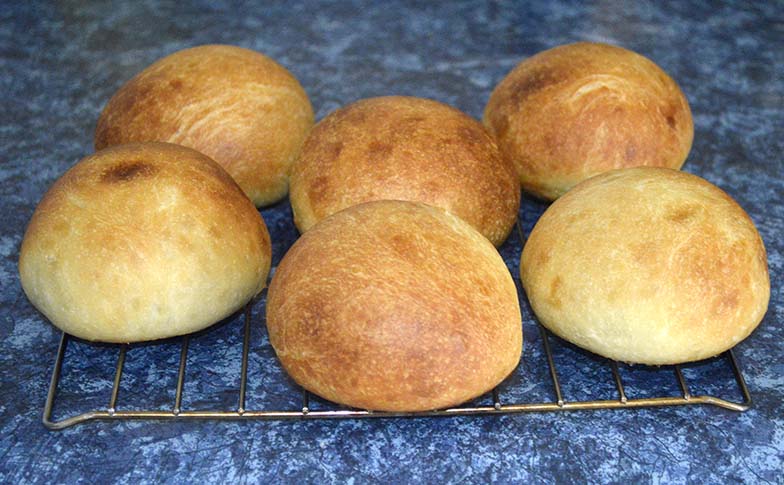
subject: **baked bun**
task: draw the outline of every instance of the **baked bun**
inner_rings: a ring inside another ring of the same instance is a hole
[[[534,227],[521,256],[521,279],[533,309],[542,324],[561,337],[591,351],[618,361],[648,364],[673,364],[709,358],[729,349],[750,334],[764,316],[768,303],[770,290],[764,245],[753,223],[741,207],[719,188],[696,176],[665,168],[633,168],[611,171],[585,181],[550,206]]]
[[[354,206],[323,220],[300,238],[283,258],[270,285],[267,303],[267,326],[271,343],[287,372],[305,389],[332,401],[363,409],[394,411],[421,411],[452,406],[482,394],[499,384],[519,363],[522,345],[522,324],[516,288],[506,265],[489,241],[462,220],[442,210],[419,203],[396,201],[377,201]]]
[[[693,123],[687,100],[673,79],[647,58],[623,48],[597,43],[575,43],[544,51],[518,64],[493,91],[484,113],[484,123],[497,138],[502,151],[515,164],[524,190],[544,199],[555,200],[582,180],[611,169],[639,166],[656,166],[680,169],[688,154],[693,140]]]
[[[323,218],[353,205],[374,200],[405,200],[421,202],[444,209],[462,218],[498,246],[505,240],[514,224],[519,207],[520,191],[513,167],[501,155],[494,141],[479,122],[456,109],[435,101],[412,97],[392,96],[361,100],[334,112],[318,123],[307,139],[300,155],[292,169],[290,198],[297,227],[303,233]]]
[[[228,45],[206,45],[180,51],[158,60],[124,85],[109,101],[99,118],[95,135],[95,149],[131,142],[164,141],[191,147],[209,156],[222,165],[257,206],[267,205],[283,198],[287,194],[289,169],[314,121],[312,107],[304,90],[291,73],[271,59],[255,51]]]
[[[217,163],[190,148],[164,143],[118,145],[83,159],[56,181],[40,202],[30,222],[21,246],[19,266],[22,286],[30,301],[56,326],[70,334],[89,340],[113,342],[132,342],[170,337],[202,329],[237,311],[263,288],[270,267],[271,251],[269,234],[257,210],[227,173]]]

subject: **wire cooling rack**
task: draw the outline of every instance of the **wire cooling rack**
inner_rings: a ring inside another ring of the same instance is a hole
[[[654,394],[635,397],[638,389],[628,390],[619,367],[624,365],[572,348],[538,324],[539,339],[547,370],[539,372],[524,371],[524,379],[534,375],[549,383],[551,398],[526,400],[527,394],[524,381],[502,383],[485,396],[459,407],[414,413],[369,411],[332,405],[325,409],[311,407],[311,393],[288,383],[291,391],[300,395],[294,406],[279,408],[269,403],[246,408],[249,382],[248,371],[253,323],[251,303],[244,310],[242,329],[242,351],[240,355],[239,384],[233,391],[236,404],[232,406],[182,405],[186,379],[186,367],[192,336],[183,336],[180,342],[179,359],[173,401],[163,406],[143,402],[142,409],[124,407],[120,400],[122,379],[129,345],[114,345],[117,355],[108,403],[85,412],[65,412],[66,418],[53,417],[68,345],[75,338],[63,333],[57,351],[43,415],[43,423],[48,429],[57,430],[92,420],[194,420],[198,419],[231,420],[329,419],[512,414],[516,413],[696,405],[711,405],[734,411],[745,411],[751,406],[752,400],[741,370],[731,349],[710,361],[711,370],[710,381],[724,378],[732,385],[722,387],[722,393],[733,397],[712,395],[720,393],[691,393],[687,372],[695,374],[694,379],[699,380],[700,372],[706,361],[691,364],[659,367],[635,366],[637,370],[644,369],[646,380],[654,383]],[[603,372],[610,382],[593,382],[572,398],[563,388],[553,344],[568,353],[570,360],[589,360],[610,373]],[[602,386],[611,387],[613,396],[601,398],[594,391]],[[516,232],[522,243],[525,239],[519,221]],[[529,365],[526,361],[527,349],[523,356],[523,366]],[[529,348],[531,339],[526,338]],[[677,390],[668,393],[668,388]]]

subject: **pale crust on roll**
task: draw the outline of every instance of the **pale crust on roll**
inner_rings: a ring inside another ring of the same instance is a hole
[[[771,293],[764,245],[752,221],[739,205],[720,189],[695,175],[664,168],[634,168],[612,171],[587,180],[556,201],[538,221],[525,246],[521,262],[521,278],[532,307],[540,322],[559,336],[593,352],[620,361],[649,364],[671,364],[705,359],[727,350],[749,335],[763,318]]]
[[[495,88],[485,109],[484,123],[497,138],[501,149],[516,166],[523,189],[541,198],[554,200],[584,179],[608,170],[636,166],[655,166],[680,169],[690,150],[693,137],[693,121],[687,100],[674,80],[655,64],[643,56],[616,46],[584,42],[557,47],[540,53],[521,62]]]
[[[377,201],[354,206],[323,220],[300,238],[288,252],[277,269],[270,286],[267,303],[267,326],[271,343],[287,372],[303,387],[331,401],[365,409],[396,411],[420,411],[452,406],[485,393],[502,381],[518,365],[522,347],[521,317],[516,289],[506,265],[490,242],[461,219],[425,204],[396,201]]]
[[[129,81],[110,99],[100,116],[95,133],[95,149],[128,142],[165,141],[191,147],[209,156],[222,165],[257,206],[267,205],[283,198],[287,194],[289,169],[314,121],[313,111],[307,95],[295,77],[275,61],[255,51],[228,45],[207,45],[179,51],[155,62]]]
[[[264,287],[270,266],[271,249],[268,231],[256,208],[219,164],[192,149],[164,143],[118,145],[85,158],[58,179],[40,202],[30,222],[21,247],[19,266],[22,285],[30,301],[56,326],[71,334],[91,341],[130,342],[163,338],[203,329],[238,310]]]
[[[421,202],[445,209],[467,221],[495,244],[500,245],[507,237],[515,221],[519,207],[520,191],[512,165],[503,158],[495,142],[480,123],[456,109],[435,101],[415,97],[390,96],[362,100],[335,111],[317,124],[307,139],[300,156],[292,168],[290,198],[297,227],[303,232],[325,217],[353,205],[374,200],[407,200]]]

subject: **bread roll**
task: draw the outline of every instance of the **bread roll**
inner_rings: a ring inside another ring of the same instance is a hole
[[[292,170],[290,198],[297,227],[303,232],[325,217],[355,204],[382,199],[418,201],[442,208],[460,217],[472,225],[495,244],[500,245],[507,237],[516,219],[519,206],[520,191],[512,165],[502,158],[497,146],[480,123],[456,109],[435,101],[412,97],[392,96],[361,100],[334,112],[318,123],[306,141],[301,154]]]
[[[693,140],[693,123],[687,100],[673,79],[647,58],[625,49],[609,45],[584,42],[557,47],[540,53],[518,64],[495,88],[485,109],[484,123],[497,138],[502,151],[515,164],[524,190],[541,198],[554,200],[582,180],[611,169],[639,166],[656,166],[680,169],[688,154]]]
[[[521,278],[532,307],[540,322],[559,336],[593,352],[619,361],[648,364],[673,364],[709,358],[729,349],[750,334],[762,319],[768,304],[770,290],[764,245],[749,216],[723,191],[697,176],[665,168],[634,168],[611,171],[583,182],[550,206],[535,226],[525,246],[521,262]]]
[[[110,100],[100,115],[95,134],[95,149],[129,142],[164,141],[191,147],[211,157],[224,167],[257,206],[267,205],[284,197],[287,193],[289,169],[314,121],[313,112],[306,93],[291,73],[271,59],[254,51],[227,45],[206,45],[180,51],[158,60],[124,85]]]
[[[22,286],[30,301],[56,326],[68,333],[91,341],[130,342],[158,339],[192,332],[209,326],[238,310],[263,288],[270,266],[271,250],[268,232],[257,210],[232,179],[217,163],[192,149],[162,142],[113,146],[80,161],[51,186],[34,213],[21,246],[19,265]]]
[[[285,256],[276,271],[268,293],[267,320],[270,341],[287,372],[304,388],[329,400],[364,409],[395,411],[423,411],[455,405],[484,393],[496,386],[515,368],[520,358],[522,343],[521,317],[515,285],[505,264],[488,240],[459,218],[425,204],[399,201],[379,201],[353,206],[323,220],[301,237]]]

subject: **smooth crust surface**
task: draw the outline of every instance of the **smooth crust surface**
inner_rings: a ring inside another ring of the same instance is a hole
[[[287,194],[289,169],[314,121],[313,111],[305,91],[291,73],[271,59],[255,51],[228,45],[206,45],[179,51],[155,62],[129,81],[110,99],[100,116],[95,132],[95,147],[99,150],[108,146],[132,142],[159,141],[175,143],[193,148],[209,156],[222,165],[257,206],[267,205],[283,198]]]
[[[521,62],[495,88],[485,109],[484,123],[497,138],[501,150],[515,164],[524,190],[544,199],[554,200],[582,180],[611,169],[639,166],[656,166],[680,169],[690,150],[693,137],[693,121],[687,100],[673,79],[647,58],[626,49],[604,44],[582,42],[558,47],[540,53]]]
[[[354,206],[325,219],[301,237],[284,257],[270,285],[267,304],[267,325],[271,343],[287,372],[303,387],[329,400],[364,409],[399,411],[419,411],[452,406],[487,392],[504,379],[518,364],[522,347],[522,323],[516,289],[508,269],[490,242],[459,218],[425,204],[396,201],[378,201]]]
[[[703,359],[719,354],[747,337],[763,318],[769,299],[770,287],[764,245],[749,216],[725,192],[696,176],[664,168],[633,168],[608,172],[583,182],[548,208],[536,225],[525,246],[521,262],[521,280],[539,322],[563,338],[600,355],[626,362],[650,364],[671,364]]]
[[[374,200],[405,200],[421,202],[445,209],[467,221],[495,244],[500,245],[507,237],[515,221],[519,207],[520,191],[512,165],[502,157],[495,142],[480,123],[456,109],[435,101],[413,97],[391,96],[361,100],[334,112],[317,124],[306,141],[301,154],[292,169],[290,198],[297,227],[303,232],[325,217],[353,205]]]
[[[257,210],[233,180],[219,165],[198,151],[162,142],[114,146],[83,159],[57,180],[41,200],[29,224],[21,247],[19,266],[22,285],[30,301],[54,324],[70,334],[93,341],[126,342],[150,340],[188,333],[205,328],[236,311],[263,289],[270,266],[271,250],[269,234]]]

